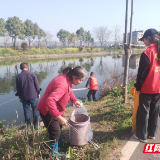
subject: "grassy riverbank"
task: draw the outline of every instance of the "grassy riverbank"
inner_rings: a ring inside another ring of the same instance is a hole
[[[123,103],[122,94],[122,87],[118,88],[114,88],[109,91],[101,100],[94,102],[84,102],[84,104],[87,109],[91,119],[91,123],[93,131],[93,136],[94,134],[93,141],[98,144],[99,144],[101,148],[97,150],[90,144],[86,144],[84,147],[79,147],[71,146],[70,151],[73,151],[73,157],[70,153],[70,159],[75,160],[105,160],[109,160],[113,158],[113,156],[118,159],[120,155],[120,148],[123,144],[125,140],[120,140],[119,137],[125,130],[131,126],[131,121],[133,101],[130,94],[129,95],[128,102],[125,106]],[[1,137],[0,150],[0,154],[3,159],[8,159],[19,160],[23,159],[27,160],[32,159],[50,159],[47,144],[49,143],[43,141],[48,141],[48,134],[45,127],[41,126],[38,130],[28,129],[24,126],[20,126],[14,127],[14,120],[11,126],[6,126],[1,124],[0,139]],[[68,127],[63,127],[63,137],[67,143],[69,135]],[[65,145],[64,147],[60,148],[60,152],[68,153],[69,146]],[[67,108],[66,112],[64,116],[68,119],[71,112],[72,108]],[[128,90],[133,86],[133,83],[129,83]]]
[[[83,57],[90,56],[100,55],[100,56],[108,54],[124,54],[124,50],[122,49],[108,49],[101,51],[101,49],[99,48],[92,48],[94,49],[88,48],[83,48],[83,50],[79,50],[78,48],[66,48],[58,49],[60,48],[50,49],[34,49],[36,48],[29,49],[25,51],[21,50],[14,50],[10,48],[6,49],[4,48],[0,48],[0,61],[9,60],[13,60],[11,61],[18,60],[28,60],[39,59],[56,58],[78,57],[83,56]],[[143,49],[133,49],[133,54],[139,54],[143,52],[145,50]]]
[[[89,48],[82,47],[80,48],[57,48],[51,49],[45,48],[47,49],[34,48],[28,49],[25,51],[21,50],[23,49],[15,50],[10,48],[4,49],[6,48],[0,48],[0,56],[12,56],[29,55],[38,55],[43,54],[41,55],[46,54],[68,54],[85,53],[91,53],[102,52],[101,48],[91,48],[93,47]],[[116,49],[106,49],[104,50],[103,48],[103,52],[118,51],[119,51],[120,54],[123,50],[121,48],[120,50]]]

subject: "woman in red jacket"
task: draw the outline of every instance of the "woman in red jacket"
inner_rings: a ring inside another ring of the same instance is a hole
[[[136,92],[139,96],[139,107],[137,112],[136,125],[136,132],[134,135],[135,138],[140,140],[141,142],[146,143],[147,141],[147,133],[149,139],[155,139],[155,137],[158,125],[159,110],[160,104],[160,50],[159,43],[158,34],[157,30],[153,29],[150,29],[146,30],[143,36],[139,41],[143,41],[146,46],[148,46],[148,47],[141,55],[138,72],[137,78],[135,86],[136,88]]]
[[[82,67],[78,67],[72,68],[68,67],[63,70],[63,73],[54,78],[49,84],[39,103],[37,107],[37,109],[40,113],[40,115],[45,126],[48,129],[50,142],[50,148],[53,150],[52,155],[54,158],[57,153],[60,156],[66,156],[61,154],[58,151],[58,141],[61,134],[61,125],[67,125],[67,120],[63,117],[62,117],[65,111],[66,106],[69,100],[73,103],[74,103],[77,108],[81,107],[79,102],[74,95],[72,91],[72,85],[78,86],[76,85],[81,84],[87,75],[87,71]]]

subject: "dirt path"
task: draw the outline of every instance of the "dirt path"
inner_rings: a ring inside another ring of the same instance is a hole
[[[0,61],[9,60],[15,61],[20,60],[25,60],[23,59],[27,60],[40,59],[60,58],[67,58],[80,57],[95,56],[101,56],[109,54],[117,54],[120,52],[98,52],[94,53],[81,53],[65,54],[47,54],[31,55],[26,55],[14,56],[10,56],[4,57],[0,56]]]

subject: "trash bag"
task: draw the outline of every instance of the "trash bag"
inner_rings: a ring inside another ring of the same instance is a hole
[[[75,115],[76,114],[83,114],[89,116],[87,110],[83,104],[81,100],[78,99],[78,100],[81,104],[82,107],[78,108],[77,109],[73,103],[72,113],[71,111],[71,116]],[[91,125],[91,123],[89,123],[88,128],[88,137],[91,141],[93,138],[93,133]]]

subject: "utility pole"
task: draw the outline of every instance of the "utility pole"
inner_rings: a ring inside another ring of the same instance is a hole
[[[128,0],[126,0],[126,9],[125,22],[125,31],[124,40],[124,44],[127,43],[127,34],[128,20]]]
[[[129,42],[130,43],[127,43],[128,35],[127,31],[128,19],[128,0],[126,0],[126,11],[125,28],[124,43],[125,59],[124,74],[123,87],[124,87],[123,91],[124,103],[127,103],[127,91],[128,77],[129,63],[129,59],[132,53],[131,47],[132,39],[132,28],[133,12],[133,2],[134,0],[131,1],[131,11],[130,26]]]

